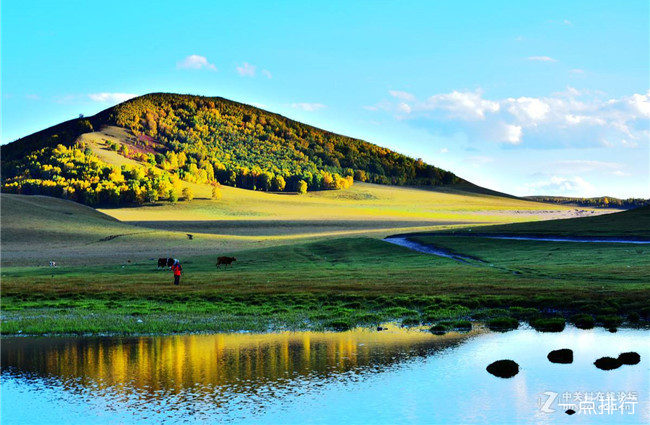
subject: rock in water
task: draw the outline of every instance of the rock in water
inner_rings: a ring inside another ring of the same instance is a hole
[[[519,370],[519,365],[515,362],[511,360],[502,360],[496,361],[491,364],[487,366],[486,370],[493,375],[502,378],[510,378],[518,374]]]
[[[595,366],[600,369],[603,370],[611,370],[619,368],[622,364],[620,360],[615,358],[609,357],[602,357],[594,362]]]
[[[573,361],[573,351],[570,349],[561,349],[559,350],[555,350],[550,352],[547,357],[549,361],[553,363],[566,364],[571,364]]]
[[[629,365],[635,365],[639,363],[640,361],[640,356],[638,353],[634,352],[624,352],[626,353],[622,353],[618,356],[618,360],[622,363],[620,364]]]

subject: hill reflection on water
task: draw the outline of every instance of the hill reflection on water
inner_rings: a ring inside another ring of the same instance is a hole
[[[82,396],[127,400],[132,408],[141,409],[162,403],[168,408],[188,408],[187,400],[208,402],[212,407],[228,408],[234,399],[257,400],[261,407],[264,398],[275,398],[337,380],[354,381],[355,376],[375,372],[458,345],[468,338],[482,332],[475,330],[466,334],[453,333],[438,337],[427,332],[391,327],[386,331],[359,329],[341,333],[306,332],[262,334],[231,334],[119,337],[15,338],[3,339],[2,362],[3,376]]]

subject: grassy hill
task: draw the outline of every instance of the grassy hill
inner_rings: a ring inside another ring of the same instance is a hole
[[[463,184],[466,190],[482,190],[449,172],[374,144],[321,130],[257,108],[220,98],[156,93],[135,98],[90,117],[67,121],[1,147],[3,191],[22,194],[42,194],[69,199],[89,205],[112,205],[150,202],[161,198],[173,200],[179,197],[184,184],[178,182],[222,184],[229,186],[264,191],[289,192],[348,188],[355,181],[382,184],[432,186]],[[132,170],[137,164],[145,168],[143,174]]]

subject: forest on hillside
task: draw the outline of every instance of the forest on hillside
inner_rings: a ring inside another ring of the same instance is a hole
[[[294,190],[298,181],[304,180],[310,190],[335,189],[345,188],[345,177],[352,177],[356,180],[382,184],[405,185],[436,185],[457,183],[459,179],[454,174],[373,144],[328,132],[249,106],[217,98],[153,93],[116,106],[111,121],[134,132],[151,138],[175,153],[184,152],[187,156],[195,159],[199,168],[208,163],[212,165],[218,180],[223,183],[252,189],[260,176],[263,183],[279,175],[286,181],[289,190]]]
[[[196,183],[221,184],[255,190],[304,192],[308,190],[347,189],[354,180],[381,184],[404,185],[443,185],[463,182],[454,174],[374,144],[324,131],[257,108],[220,98],[170,94],[150,94],[130,100],[91,117],[68,121],[2,147],[2,190],[10,193],[43,194],[67,198],[90,205],[142,203],[161,198],[178,199],[179,180]],[[134,135],[130,150],[128,144],[112,147],[124,156],[139,161],[144,167],[142,173],[124,167],[116,168],[99,160],[88,147],[76,142],[80,135],[106,126],[113,125],[129,129]]]

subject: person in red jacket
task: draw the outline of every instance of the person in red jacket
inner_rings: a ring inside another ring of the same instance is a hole
[[[179,285],[182,271],[182,268],[179,261],[178,260],[174,260],[174,262],[172,266],[172,270],[174,275],[174,285]]]

